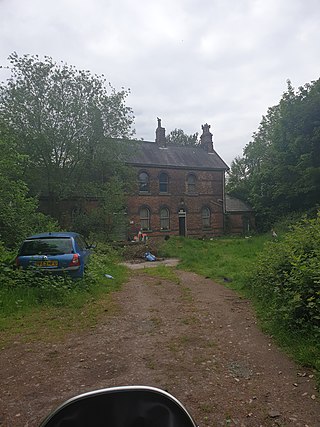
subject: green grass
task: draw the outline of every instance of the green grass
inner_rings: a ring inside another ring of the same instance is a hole
[[[119,288],[127,280],[127,270],[122,266],[118,264],[118,260],[111,251],[102,248],[93,255],[88,271],[84,279],[74,280],[49,276],[39,277],[27,272],[19,272],[8,270],[4,266],[0,271],[0,346],[4,346],[14,340],[21,340],[25,341],[40,340],[49,341],[63,338],[69,332],[83,329],[94,326],[105,312],[109,312],[116,309],[112,301],[111,293]],[[112,275],[113,279],[107,278],[105,274]]]
[[[181,261],[178,268],[188,271],[192,271],[221,283],[226,283],[230,286],[239,290],[241,289],[248,274],[256,262],[258,253],[262,250],[264,243],[268,240],[270,240],[269,236],[258,236],[249,238],[222,238],[211,240],[197,240],[181,238],[176,238],[169,239],[161,249],[163,256],[178,257]]]
[[[173,282],[179,284],[180,280],[175,272],[173,268],[161,265],[156,267],[150,268],[144,270],[140,270],[141,274],[146,274],[149,276],[155,277]]]
[[[292,329],[289,325],[282,324],[270,316],[270,300],[260,299],[252,293],[250,286],[250,276],[257,263],[259,255],[262,251],[266,242],[271,240],[270,235],[262,235],[249,238],[222,238],[211,240],[196,240],[181,238],[170,238],[161,249],[161,256],[178,257],[181,261],[178,268],[194,272],[230,287],[251,300],[256,310],[260,323],[261,328],[268,334],[296,361],[304,366],[314,369],[320,386],[320,346],[319,337],[311,333]]]

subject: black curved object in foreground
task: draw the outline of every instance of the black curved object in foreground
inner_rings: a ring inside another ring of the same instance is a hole
[[[162,390],[156,388],[143,386],[128,386],[103,389],[85,393],[70,399],[64,403],[54,411],[41,423],[40,427],[197,427],[190,414],[178,400],[168,393]]]

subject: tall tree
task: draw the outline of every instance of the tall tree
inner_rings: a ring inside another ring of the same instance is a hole
[[[229,174],[227,177],[227,185],[228,193],[232,195],[241,199],[248,199],[248,192],[247,179],[248,169],[246,164],[245,159],[238,156],[232,161]]]
[[[129,92],[123,89],[118,92],[101,76],[93,75],[88,71],[78,70],[74,67],[63,63],[56,63],[49,56],[41,60],[38,56],[25,55],[21,57],[14,53],[9,56],[11,77],[0,86],[0,117],[14,132],[19,144],[18,151],[29,156],[30,167],[26,172],[26,178],[33,192],[47,195],[53,199],[73,194],[90,178],[89,166],[93,167],[95,160],[101,158],[101,152],[105,153],[108,159],[109,175],[112,175],[116,162],[114,138],[130,137],[133,133],[132,126],[134,118],[131,109],[124,104]]]
[[[166,140],[167,144],[172,145],[176,145],[189,146],[196,145],[199,143],[198,138],[198,133],[188,135],[181,129],[177,129],[177,128],[172,131],[166,136]]]
[[[295,211],[308,210],[320,204],[320,80],[318,80],[299,88],[296,92],[288,80],[288,88],[277,105],[268,109],[260,124],[258,131],[253,134],[252,141],[244,148],[243,158],[235,163],[243,165],[242,169],[236,168],[231,169],[230,183],[229,190],[235,194],[240,191],[246,196],[257,212],[261,227],[268,227],[279,216]]]
[[[26,157],[17,152],[15,142],[8,131],[1,125],[2,133],[0,140],[0,150],[1,154],[0,159],[0,240],[7,248],[14,248],[18,246],[26,235],[38,231],[52,230],[57,229],[57,224],[49,218],[37,212],[38,202],[36,198],[28,196],[29,190],[23,179],[23,173],[28,160]]]

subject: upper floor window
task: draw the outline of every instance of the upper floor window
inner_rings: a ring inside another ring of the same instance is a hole
[[[210,227],[211,219],[211,212],[209,208],[207,207],[203,207],[201,212],[202,218],[202,226],[205,227]]]
[[[161,208],[160,213],[160,229],[163,230],[169,230],[170,222],[170,214],[169,209],[165,208]]]
[[[139,192],[149,192],[150,188],[149,181],[149,175],[145,172],[140,172],[138,178],[139,188]]]
[[[142,230],[150,230],[150,211],[148,208],[144,207],[140,209],[140,226]]]
[[[192,174],[189,174],[187,177],[187,192],[191,194],[194,193],[196,193],[196,176]]]
[[[162,193],[167,193],[168,191],[168,176],[167,174],[162,172],[159,176],[159,191]]]

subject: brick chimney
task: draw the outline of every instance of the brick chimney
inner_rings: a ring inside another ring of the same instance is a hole
[[[211,152],[213,152],[213,136],[209,129],[210,129],[210,125],[206,124],[202,125],[203,134],[200,136],[200,146],[205,149],[208,153]]]
[[[155,142],[160,146],[166,146],[165,128],[163,127],[161,127],[161,119],[159,118],[157,118],[158,124],[158,126],[156,130],[156,137]]]

